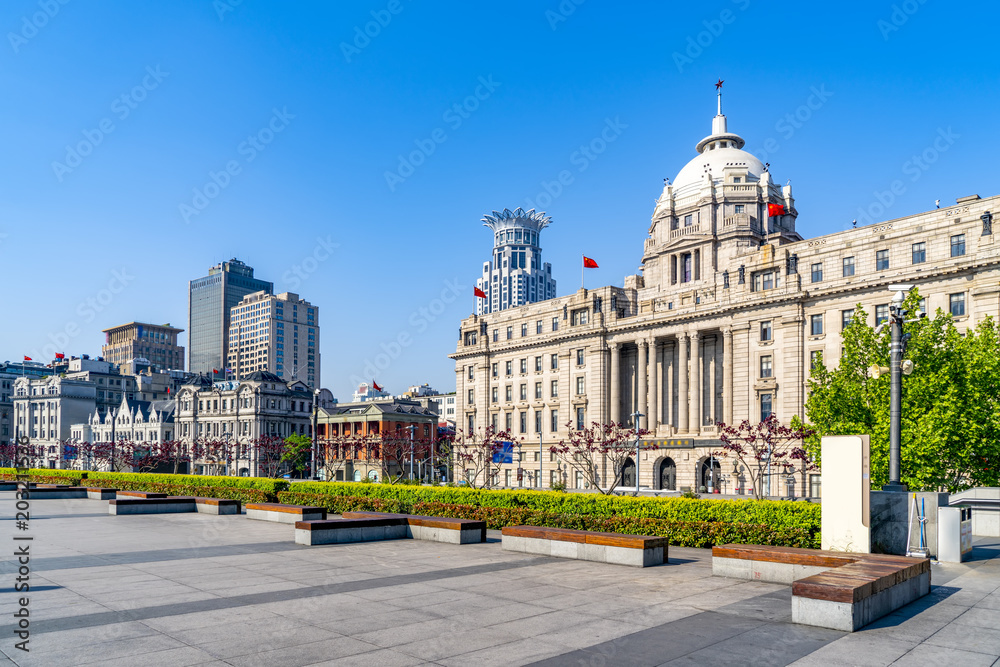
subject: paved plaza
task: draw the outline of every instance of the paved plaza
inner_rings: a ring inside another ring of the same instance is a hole
[[[106,500],[34,500],[29,531],[16,531],[13,492],[0,494],[6,547],[2,573],[4,630],[0,642],[6,664],[54,667],[65,665],[217,666],[378,665],[758,665],[1000,665],[1000,542],[981,540],[970,563],[934,566],[932,594],[855,634],[790,624],[790,587],[712,577],[709,550],[671,548],[669,565],[641,569],[504,552],[492,530],[489,543],[463,546],[408,540],[310,547],[293,544],[293,527],[230,516],[196,514],[108,516]],[[30,535],[30,654],[16,649],[11,620],[24,593],[14,593],[17,568],[14,536]]]

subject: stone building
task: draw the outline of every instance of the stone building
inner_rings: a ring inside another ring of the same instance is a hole
[[[258,291],[245,296],[231,309],[227,364],[228,375],[238,379],[259,371],[273,373],[287,382],[299,380],[311,387],[320,387],[319,308],[290,292],[273,295],[266,291]]]
[[[102,355],[105,360],[118,366],[122,373],[134,375],[141,369],[151,370],[155,372],[171,370],[183,370],[185,362],[184,347],[177,344],[178,335],[184,331],[169,324],[159,325],[136,322],[131,322],[103,330],[106,336],[106,343],[102,347]]]
[[[97,411],[97,384],[83,379],[55,376],[39,378],[26,376],[15,379],[13,392],[14,438],[27,437],[31,445],[39,448],[45,454],[34,462],[35,467],[68,467],[61,444],[71,438],[71,425],[86,422],[91,414]]]
[[[784,423],[802,414],[810,368],[820,355],[829,367],[838,364],[841,351],[841,332],[860,303],[872,325],[887,318],[892,284],[914,284],[925,299],[923,311],[949,311],[962,329],[1000,311],[1000,245],[995,242],[992,221],[1000,198],[961,197],[955,205],[806,240],[795,230],[798,213],[790,184],[776,186],[767,166],[742,148],[745,140],[728,130],[721,102],[711,134],[696,144],[697,154],[661,192],[643,243],[641,274],[626,277],[623,287],[604,287],[464,320],[455,354],[459,429],[481,430],[491,424],[543,445],[543,467],[557,469],[557,461],[544,450],[566,438],[568,430],[597,422],[628,422],[637,411],[656,449],[640,454],[640,484],[656,490],[716,485],[726,492],[746,492],[745,480],[729,461],[709,457],[719,446],[717,422],[757,421],[773,413]],[[814,495],[813,481],[801,469],[794,478],[796,495]],[[538,469],[529,458],[523,467]],[[562,479],[572,489],[578,481]]]

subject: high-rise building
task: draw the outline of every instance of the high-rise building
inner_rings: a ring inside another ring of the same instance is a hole
[[[134,375],[141,370],[148,369],[156,372],[168,370],[184,370],[184,347],[177,345],[177,335],[184,331],[169,324],[162,325],[134,322],[102,330],[106,335],[106,343],[102,347],[102,356],[109,362],[119,366],[123,374]]]
[[[266,291],[259,291],[246,296],[230,310],[229,346],[226,368],[238,379],[259,371],[274,373],[287,383],[298,379],[314,389],[320,386],[319,322],[318,308],[293,293],[286,292],[275,296]]]
[[[212,374],[214,369],[223,369],[228,352],[228,339],[230,310],[247,294],[262,291],[270,295],[273,291],[273,283],[255,278],[253,268],[234,258],[213,266],[207,276],[189,282],[189,317],[188,370],[192,372]]]
[[[484,225],[494,231],[494,245],[492,260],[484,263],[482,277],[476,280],[476,286],[486,294],[487,298],[477,298],[476,313],[480,315],[549,299],[556,297],[556,281],[551,277],[551,264],[542,262],[539,238],[541,230],[548,226],[552,220],[543,212],[525,211],[520,207],[512,211],[505,209],[501,212],[494,211],[482,219]]]

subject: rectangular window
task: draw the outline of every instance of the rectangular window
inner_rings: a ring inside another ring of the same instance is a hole
[[[542,370],[542,356],[536,356],[535,359],[535,371],[537,372],[541,372]]]
[[[576,378],[576,395],[583,395],[585,392],[585,378],[582,376]]]
[[[876,251],[876,270],[880,271],[889,269],[889,258],[887,249],[885,249]]]
[[[522,323],[521,328],[521,337],[526,337],[528,334],[528,327],[527,323]]]
[[[693,214],[689,214],[684,216],[684,227],[688,227],[693,225]]]
[[[951,236],[951,257],[957,257],[966,255],[965,235],[963,234]]]
[[[553,317],[552,320],[552,330],[553,332],[558,331],[559,325],[559,318],[557,317]]]
[[[538,320],[537,322],[536,320],[536,334],[542,334],[543,322],[542,320]]]
[[[468,399],[467,403],[471,406],[474,402],[474,389],[469,389],[468,392]]]
[[[740,214],[744,213],[744,206],[746,205],[741,204],[737,204],[735,205],[734,206],[734,213],[736,214]]]
[[[584,365],[584,350],[579,348],[576,352],[576,362],[578,366]]]
[[[506,338],[507,340],[511,340],[513,336],[513,328],[512,326],[508,326],[506,330]]]
[[[780,274],[774,270],[766,270],[768,271],[755,272],[752,277],[752,287],[754,291],[770,290],[779,286]]]
[[[471,434],[475,432],[475,418],[473,414],[469,414],[467,418],[468,433]]]
[[[527,400],[527,385],[522,383],[520,386],[520,400],[524,401]]]
[[[550,431],[553,433],[557,432],[559,427],[558,418],[558,410],[551,410],[550,417]]]
[[[474,378],[474,366],[469,366],[467,369],[467,376],[469,380],[473,380]]]
[[[924,263],[926,260],[926,242],[921,242],[919,243],[912,244],[912,264]]]
[[[965,293],[949,294],[949,302],[950,312],[952,316],[965,316]]]
[[[571,312],[571,324],[574,326],[587,324],[589,320],[589,309],[578,309]]]
[[[550,366],[551,370],[557,370],[558,368],[558,358],[557,354],[552,354],[551,357],[550,362]]]
[[[772,325],[771,321],[762,321],[760,324],[760,342],[772,341]]]
[[[528,359],[524,358],[520,360],[520,373],[525,374],[527,373],[527,360]]]
[[[558,398],[558,380],[551,380],[551,387],[550,398]]]
[[[498,402],[498,387],[492,387],[491,392],[491,400],[494,404]]]
[[[542,410],[536,410],[534,414],[535,416],[535,424],[534,433],[541,433],[542,429]]]
[[[527,413],[523,411],[519,413],[520,433],[527,433]]]
[[[852,322],[854,309],[842,310],[842,331],[846,329]]]
[[[508,402],[512,401],[512,385],[507,385],[505,389],[505,400]]]
[[[692,280],[692,253],[685,253],[681,255],[681,282],[686,283]]]
[[[875,325],[877,326],[883,323],[888,321],[889,309],[887,304],[883,304],[881,305],[876,305],[875,310]]]
[[[811,282],[815,283],[823,281],[823,270],[822,263],[813,263],[811,266]]]
[[[535,382],[535,399],[542,399],[543,397],[542,382]]]
[[[505,372],[506,376],[511,376],[512,374],[512,361],[508,360],[505,365]]]
[[[576,410],[576,418],[577,430],[583,430],[585,427],[585,409],[582,407],[578,407]]]
[[[505,413],[505,430],[509,433],[512,429],[512,413]]]
[[[853,256],[843,258],[843,277],[851,277],[855,275],[855,260]]]
[[[819,368],[822,362],[822,352],[819,350],[815,350],[810,352],[810,369],[813,370]]]
[[[498,363],[494,362],[491,367],[492,377],[496,378],[497,376],[498,378]]]
[[[498,342],[499,338],[499,332],[498,328],[493,330],[492,338],[493,342]]]
[[[760,358],[760,378],[768,378],[772,377],[772,355],[762,355]]]
[[[761,421],[763,421],[772,415],[772,393],[763,393],[760,397],[760,407]]]
[[[810,316],[810,331],[811,335],[819,335],[823,333],[823,314],[815,314]]]

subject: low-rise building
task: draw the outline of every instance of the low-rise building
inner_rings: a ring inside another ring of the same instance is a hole
[[[118,366],[101,358],[91,359],[88,354],[80,357],[71,357],[66,364],[65,377],[90,382],[95,385],[96,408],[102,415],[118,406],[123,398],[134,399],[136,390],[136,380],[134,376],[120,374]]]

